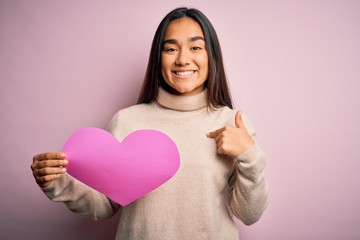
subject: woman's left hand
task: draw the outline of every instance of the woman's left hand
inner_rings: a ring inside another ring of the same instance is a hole
[[[216,130],[212,132],[207,133],[207,137],[216,139],[217,145],[217,153],[222,155],[226,155],[234,158],[238,156],[246,151],[252,147],[255,143],[250,136],[245,127],[242,121],[240,112],[237,112],[235,118],[235,127],[227,126]]]

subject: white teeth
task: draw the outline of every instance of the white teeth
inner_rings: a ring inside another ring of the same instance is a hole
[[[194,71],[184,71],[180,72],[176,72],[175,71],[176,75],[184,76],[189,75],[194,73]]]

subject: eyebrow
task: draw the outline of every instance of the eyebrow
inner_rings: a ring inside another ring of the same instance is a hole
[[[194,42],[200,40],[206,41],[205,40],[203,37],[199,36],[196,36],[194,37],[189,38],[189,41]],[[166,39],[165,41],[164,39],[163,45],[168,43],[169,44],[176,44],[178,41],[175,39]]]

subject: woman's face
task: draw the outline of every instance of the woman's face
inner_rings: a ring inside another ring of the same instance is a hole
[[[166,30],[162,53],[162,75],[165,81],[171,88],[174,94],[186,96],[194,95],[201,92],[204,88],[204,84],[208,77],[208,55],[205,46],[205,42],[203,33],[199,24],[191,18],[185,17],[179,19],[173,20],[168,26]]]

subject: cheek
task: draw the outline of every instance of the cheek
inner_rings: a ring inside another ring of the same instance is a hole
[[[202,57],[201,62],[201,66],[204,71],[205,74],[205,71],[207,76],[208,74],[208,68],[209,64],[208,55],[206,54],[205,53]]]
[[[167,78],[168,80],[167,75],[165,70],[162,66],[161,71],[161,73],[162,77],[165,82],[168,82]]]
[[[207,52],[204,52],[204,53],[198,56],[198,62],[203,66],[209,65],[208,64],[208,56]]]
[[[163,74],[166,73],[164,74],[168,74],[169,71],[171,71],[170,65],[171,66],[169,57],[162,57],[161,64],[161,70]]]
[[[165,57],[162,57],[161,62],[161,72],[162,76],[166,81],[166,59],[163,58]]]

